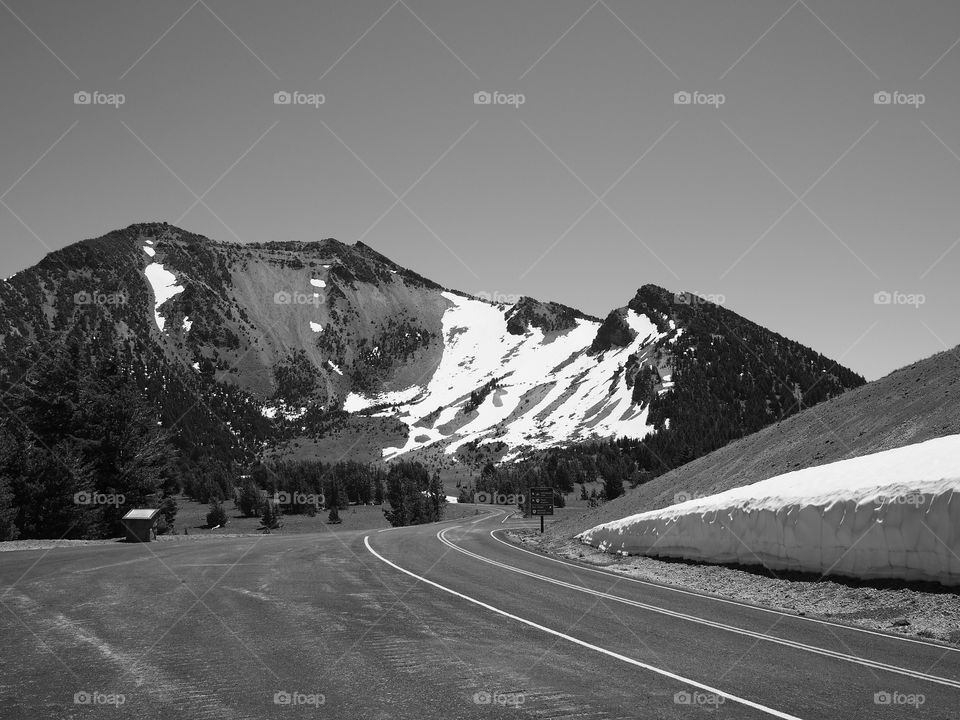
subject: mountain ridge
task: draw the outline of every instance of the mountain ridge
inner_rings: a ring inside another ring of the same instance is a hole
[[[160,222],[137,224],[51,252],[36,265],[0,283],[0,382],[16,383],[29,372],[30,360],[44,345],[57,345],[72,335],[97,338],[138,365],[163,388],[146,390],[172,428],[189,407],[217,402],[230,421],[202,411],[180,435],[210,434],[209,424],[220,425],[217,443],[232,437],[225,454],[247,459],[299,435],[319,440],[332,423],[345,425],[344,410],[364,418],[366,432],[407,433],[406,442],[384,441],[385,459],[428,447],[439,450],[447,463],[462,459],[461,448],[489,450],[496,459],[583,440],[667,433],[704,436],[707,445],[727,442],[791,412],[793,382],[810,404],[864,383],[855,373],[722,307],[650,284],[641,286],[629,302],[601,319],[560,303],[522,297],[515,303],[495,303],[448,288],[397,264],[361,241],[351,245],[332,239],[236,244],[212,239]],[[678,457],[700,454],[702,442],[679,453]],[[185,451],[195,447],[190,437],[180,437]]]

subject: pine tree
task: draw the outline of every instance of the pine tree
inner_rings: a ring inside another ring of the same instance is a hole
[[[255,517],[259,513],[262,503],[262,497],[259,489],[251,477],[244,480],[237,499],[237,508],[243,517]]]
[[[261,525],[267,531],[279,529],[282,527],[282,513],[279,505],[268,499],[263,504],[261,514]]]

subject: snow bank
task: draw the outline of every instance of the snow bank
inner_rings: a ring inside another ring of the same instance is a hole
[[[960,585],[960,435],[952,435],[909,446],[785,474],[761,482],[600,525],[576,536],[583,542],[605,551],[681,558],[717,563],[760,564],[774,570],[792,570],[857,577],[934,581],[949,585]]]

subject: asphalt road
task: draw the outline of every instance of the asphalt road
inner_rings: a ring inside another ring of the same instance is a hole
[[[468,520],[384,531],[188,540],[140,545],[115,544],[0,554],[0,718],[22,718],[574,718],[594,720],[609,718],[956,718],[960,712],[960,650],[756,608],[631,580],[600,570],[547,558],[503,542],[504,529],[527,524],[498,512]]]

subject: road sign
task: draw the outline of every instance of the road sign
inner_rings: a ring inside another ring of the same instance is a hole
[[[529,489],[529,515],[540,517],[540,526],[541,535],[544,531],[544,516],[554,514],[554,492],[552,487],[533,487]]]
[[[530,514],[535,516],[554,515],[554,492],[552,487],[532,487],[529,491]]]

